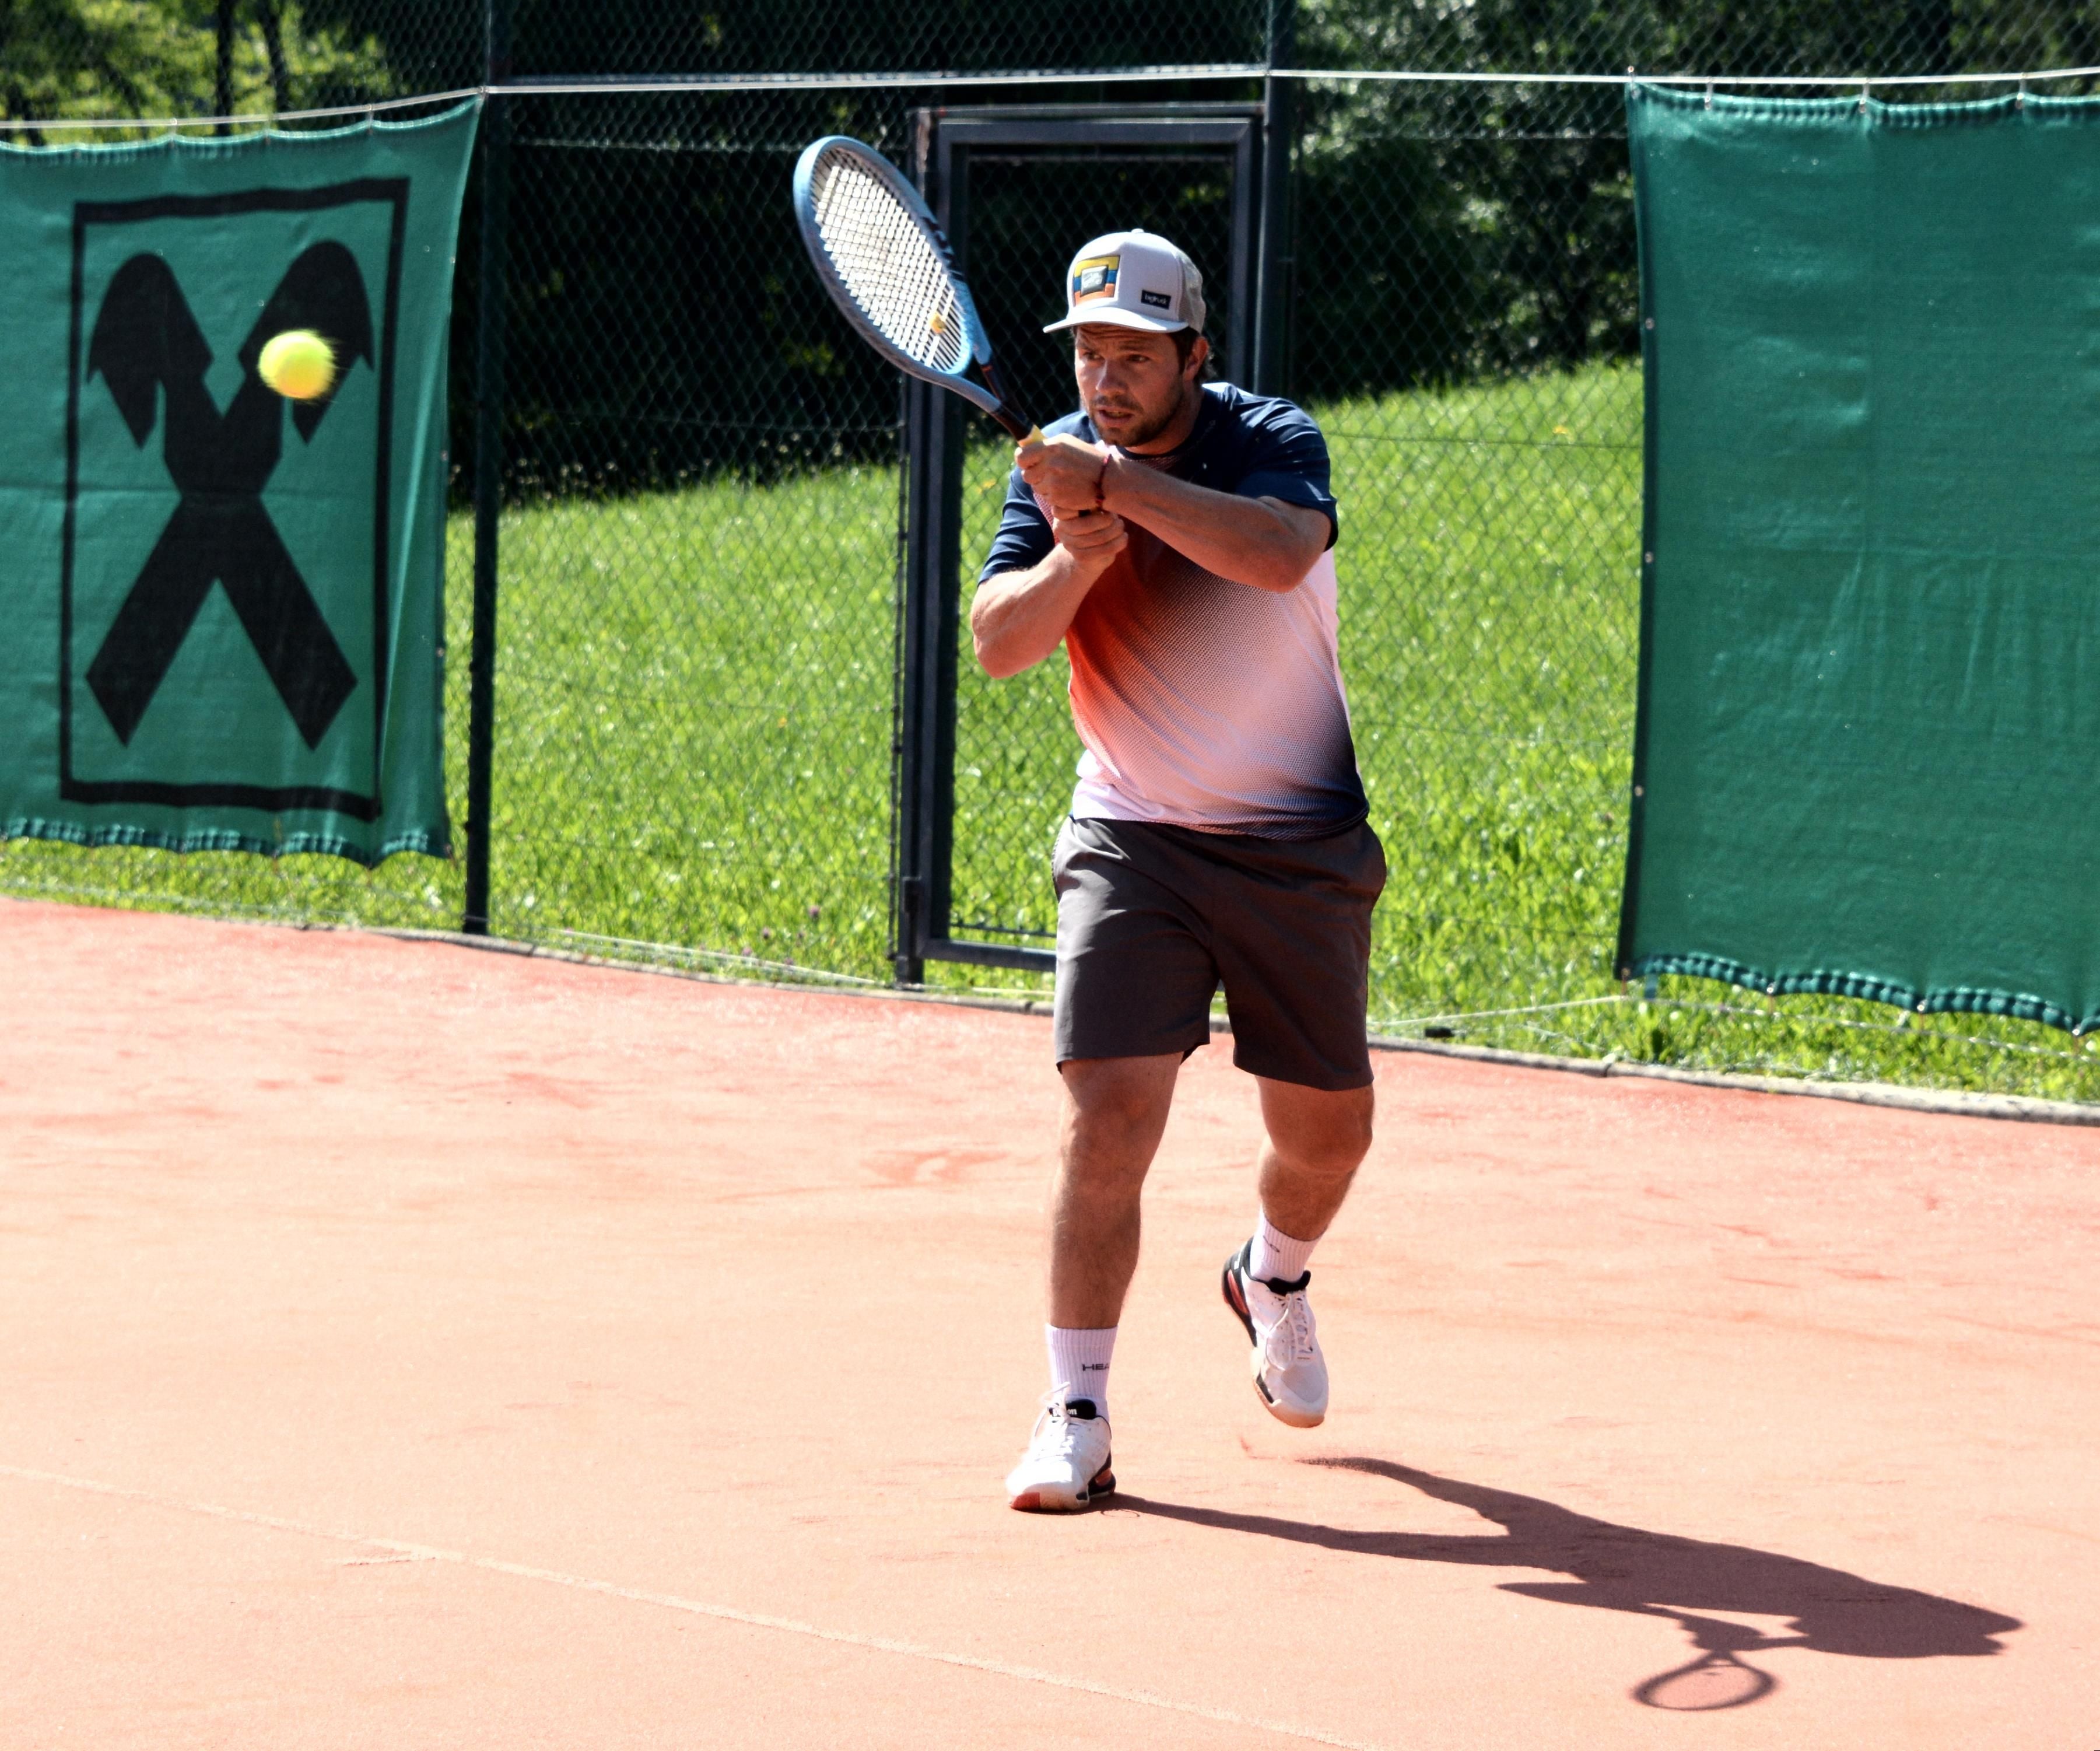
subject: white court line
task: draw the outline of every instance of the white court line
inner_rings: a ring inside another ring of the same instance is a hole
[[[0,1464],[0,1475],[281,1532],[393,1552],[395,1559],[443,1562],[749,1626],[1029,1682],[1351,1751],[1386,1751],[1386,1748],[1288,1723],[1184,1701],[1146,1690],[1128,1688],[993,1659],[953,1653],[887,1637],[844,1630],[465,1553],[327,1528],[210,1503],[187,1501],[96,1480]]]

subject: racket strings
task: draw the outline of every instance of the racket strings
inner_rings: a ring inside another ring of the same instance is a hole
[[[820,158],[810,181],[817,232],[840,281],[865,315],[889,343],[923,366],[950,373],[964,365],[970,352],[967,329],[948,264],[925,224],[849,154],[840,152]]]

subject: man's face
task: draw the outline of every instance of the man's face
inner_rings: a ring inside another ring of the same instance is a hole
[[[1074,368],[1083,407],[1102,440],[1127,448],[1138,448],[1154,440],[1172,425],[1196,385],[1207,349],[1199,338],[1185,368],[1181,364],[1173,336],[1104,324],[1087,324],[1074,330]]]

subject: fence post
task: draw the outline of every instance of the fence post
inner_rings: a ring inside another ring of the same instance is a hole
[[[468,774],[463,933],[488,933],[498,567],[506,307],[507,197],[510,121],[508,98],[486,98],[483,120],[477,333],[473,624],[470,673]],[[507,79],[510,66],[510,0],[485,0],[485,85],[496,86]]]
[[[218,0],[216,12],[216,49],[214,95],[214,114],[221,117],[229,117],[233,112],[232,69],[235,29],[234,0]],[[230,135],[231,124],[223,120],[217,124],[214,132],[221,136]]]
[[[927,944],[946,937],[950,917],[959,601],[960,452],[964,431],[959,407],[946,393],[915,382],[910,391],[909,470],[901,765],[897,944],[892,958],[896,978],[900,984],[923,981]]]
[[[1273,76],[1264,77],[1260,237],[1252,387],[1258,394],[1278,395],[1286,392],[1285,360],[1287,333],[1286,298],[1292,259],[1289,237],[1290,159],[1294,134],[1291,82]],[[1295,0],[1269,0],[1266,53],[1271,69],[1290,66],[1295,50]]]
[[[893,654],[893,708],[891,755],[889,903],[890,926],[888,951],[895,984],[912,985],[923,981],[924,963],[918,953],[917,917],[920,893],[915,840],[916,812],[911,801],[917,771],[916,738],[912,725],[916,703],[915,553],[911,545],[913,460],[916,445],[912,393],[916,380],[900,376],[898,411],[900,438]]]
[[[950,911],[961,484],[960,459],[965,432],[959,405],[946,394],[914,380],[907,386],[907,463],[904,626],[897,795],[893,974],[899,985],[923,982],[927,945],[946,936]],[[966,244],[946,183],[953,174],[945,155],[933,161],[933,113],[916,113],[915,165],[920,187],[946,223],[960,254]]]
[[[892,959],[895,983],[915,986],[924,979],[924,943],[932,933],[929,917],[931,828],[924,783],[932,756],[929,730],[931,686],[928,595],[938,563],[931,552],[933,482],[936,457],[932,429],[937,410],[928,404],[938,393],[913,380],[906,385],[907,434],[904,492],[905,530],[900,658],[902,669],[898,698],[895,885],[892,902],[895,925]]]

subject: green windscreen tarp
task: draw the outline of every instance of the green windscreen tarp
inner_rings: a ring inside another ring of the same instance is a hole
[[[1946,107],[1736,99],[1635,86],[1628,95],[1643,278],[1647,474],[1636,789],[1618,960],[1622,974],[1692,973],[1779,992],[1836,992],[1929,1010],[1981,1010],[2076,1027],[2100,1022],[2100,103],[2032,97]]]
[[[54,151],[0,149],[0,834],[95,843],[336,853],[369,863],[400,849],[448,854],[440,718],[447,329],[457,223],[477,111],[467,105],[431,121],[332,132]],[[342,366],[328,395],[292,404],[262,384],[256,359],[273,334],[300,329],[328,337]]]

